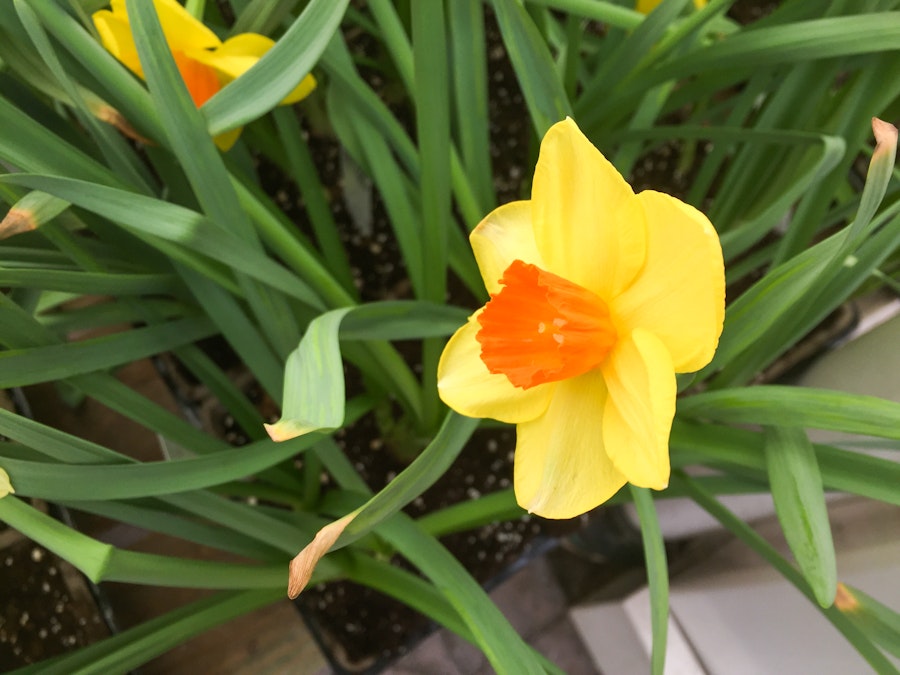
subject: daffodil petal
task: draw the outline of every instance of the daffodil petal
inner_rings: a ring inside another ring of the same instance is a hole
[[[308,74],[301,81],[280,103],[282,105],[287,105],[295,103],[307,97],[317,86],[317,81],[312,74]]]
[[[440,397],[449,407],[463,415],[480,418],[492,418],[510,423],[516,423],[533,419],[539,416],[547,409],[555,387],[554,383],[539,385],[526,390],[514,386],[504,374],[491,374],[481,358],[481,346],[475,337],[481,327],[476,318],[483,309],[478,311],[453,335],[443,351],[438,368],[438,388]]]
[[[208,49],[217,47],[222,43],[216,34],[199,20],[194,17],[177,0],[154,0],[154,5],[167,42],[172,51],[186,51],[190,49]],[[113,0],[112,4],[113,12],[127,15],[125,7],[125,0]]]
[[[529,201],[514,201],[499,207],[487,215],[471,233],[469,239],[485,285],[489,293],[499,293],[501,286],[499,281],[503,274],[513,261],[517,259],[544,268],[543,262],[536,246],[531,218],[531,206]]]
[[[214,142],[219,150],[225,152],[232,148],[238,139],[242,131],[243,127],[237,127],[237,128],[224,132],[214,137]]]
[[[517,442],[514,465],[514,482],[517,501],[524,508],[542,517],[559,519],[575,517],[592,509],[612,497],[626,482],[624,475],[613,465],[604,448],[603,411],[607,398],[607,390],[601,372],[593,371],[583,375],[557,383],[550,406],[540,418],[517,425]]]
[[[258,34],[246,33],[231,37],[214,50],[192,49],[185,51],[189,56],[217,70],[223,77],[227,81],[235,79],[251,68],[274,45],[274,41],[267,37]]]
[[[256,64],[260,58],[274,46],[274,41],[267,37],[258,34],[246,33],[231,37],[215,50],[189,50],[187,55],[213,68],[219,73],[224,84],[236,79]],[[280,103],[289,104],[303,99],[315,89],[317,83],[313,75],[307,75]]]
[[[627,331],[642,328],[654,333],[665,345],[672,359],[675,372],[693,372],[703,367],[712,359],[723,325],[725,306],[725,280],[721,246],[715,230],[709,221],[701,212],[668,195],[646,190],[636,197],[646,213],[648,236],[646,264],[633,285],[611,303],[611,309],[619,325]]]
[[[609,395],[603,414],[603,437],[606,451],[615,466],[629,482],[638,486],[659,489],[667,488],[670,470],[668,441],[675,410],[676,382],[670,356],[664,344],[650,332],[638,329],[628,336],[622,337],[602,368]]]
[[[105,49],[139,77],[143,78],[143,72],[131,31],[129,23],[120,16],[108,10],[102,10],[91,15],[94,25],[100,37],[101,43]]]
[[[626,288],[638,274],[644,262],[646,243],[646,235],[643,211],[626,181],[581,132],[573,120],[567,119],[552,126],[543,139],[533,181],[532,196],[532,216],[537,247],[546,263],[546,269],[588,289],[605,299],[612,298]]]
[[[221,44],[219,38],[207,27],[195,18],[180,4],[174,0],[154,0],[154,5],[170,50],[176,52],[214,48]],[[125,0],[111,0],[111,10],[102,10],[93,14],[92,18],[103,45],[109,52],[136,74],[143,78],[143,73],[134,42],[128,17]]]

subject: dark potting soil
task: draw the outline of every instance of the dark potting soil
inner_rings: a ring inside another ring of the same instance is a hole
[[[90,644],[110,635],[109,631],[83,576],[69,564],[27,538],[17,536],[10,544],[0,550],[0,662],[0,671],[7,672]],[[8,531],[0,533],[0,541],[15,533]]]

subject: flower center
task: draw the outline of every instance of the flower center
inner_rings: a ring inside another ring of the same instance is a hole
[[[183,52],[174,52],[173,55],[177,66],[195,105],[199,108],[210,98],[222,88],[216,70],[206,65],[188,57]]]
[[[526,389],[543,383],[567,379],[584,373],[600,365],[615,343],[617,336],[606,303],[594,293],[561,277],[516,259],[505,271],[500,281],[503,286],[499,293],[494,294],[478,318],[481,328],[475,337],[481,345],[481,357],[491,374],[505,374],[514,386]]]

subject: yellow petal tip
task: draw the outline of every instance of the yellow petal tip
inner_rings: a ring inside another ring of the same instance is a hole
[[[0,499],[10,494],[15,494],[15,490],[12,485],[8,473],[4,470],[0,468]]]

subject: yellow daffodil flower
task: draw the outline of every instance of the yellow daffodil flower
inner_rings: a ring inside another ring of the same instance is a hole
[[[639,13],[648,14],[653,10],[663,1],[661,0],[637,0],[635,8]],[[701,9],[706,6],[708,0],[693,0],[693,3],[696,9]]]
[[[239,34],[223,42],[207,27],[175,0],[153,0],[167,42],[182,77],[195,104],[199,107],[222,88],[251,68],[274,44],[270,38],[252,33]],[[92,18],[104,47],[134,73],[143,79],[144,75],[133,38],[126,8],[126,0],[111,0],[111,10],[102,10],[93,14]],[[280,103],[290,104],[305,98],[317,86],[313,75],[308,75]],[[239,128],[217,136],[215,140],[220,149],[228,150],[241,134]]]
[[[636,195],[618,172],[589,141],[570,118],[551,127],[542,142],[530,200],[512,202],[494,210],[471,232],[470,241],[490,298],[449,341],[439,362],[438,385],[442,400],[462,415],[493,418],[518,425],[513,484],[519,505],[546,518],[571,518],[590,510],[615,494],[626,482],[655,489],[666,488],[669,477],[668,439],[675,410],[676,373],[697,371],[711,361],[724,321],[724,271],[721,247],[715,229],[700,211],[670,196],[650,190]]]

